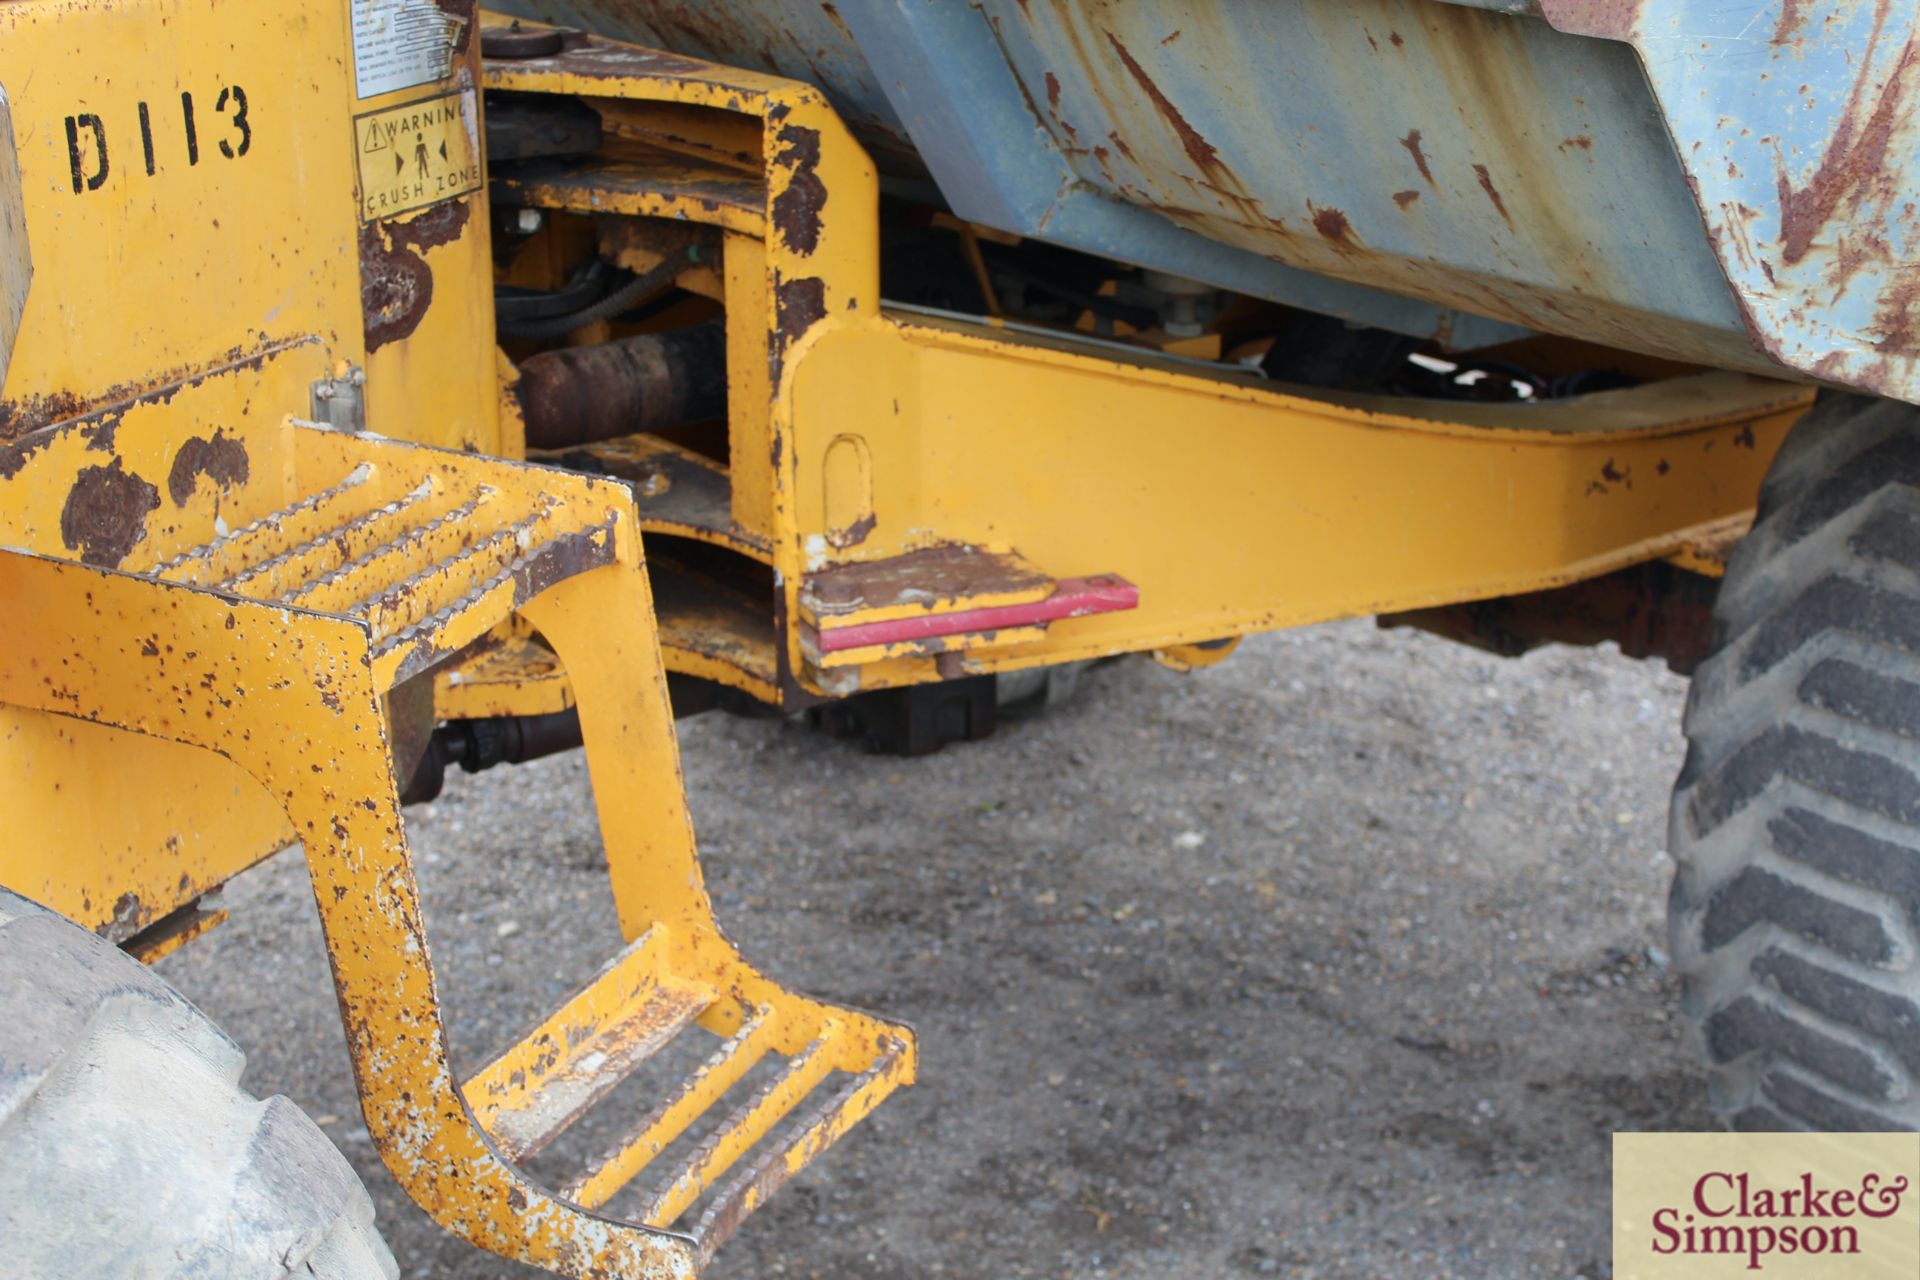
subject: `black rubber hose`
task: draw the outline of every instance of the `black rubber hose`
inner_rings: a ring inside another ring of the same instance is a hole
[[[512,339],[533,341],[557,339],[597,321],[610,318],[628,310],[670,287],[675,277],[699,260],[699,246],[691,245],[669,255],[653,267],[594,303],[569,314],[543,319],[519,321],[500,321],[498,328],[501,335]]]

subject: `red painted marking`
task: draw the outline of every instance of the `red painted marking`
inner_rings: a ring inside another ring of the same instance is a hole
[[[1139,603],[1139,590],[1132,584],[1114,575],[1100,575],[1056,581],[1054,594],[1035,602],[925,615],[821,629],[818,634],[820,652],[830,653],[876,645],[901,643],[1047,623],[1064,618],[1134,609]]]

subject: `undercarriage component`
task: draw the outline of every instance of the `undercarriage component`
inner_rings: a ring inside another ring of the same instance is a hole
[[[584,279],[572,283],[567,290],[546,299],[497,295],[498,331],[502,337],[531,341],[558,339],[600,321],[611,320],[660,296],[672,287],[675,276],[699,260],[702,252],[697,244],[692,243],[629,278],[614,284],[598,261],[591,264]],[[581,294],[581,304],[574,308],[564,304]]]
[[[726,414],[725,332],[718,322],[658,333],[647,333],[615,341],[552,350],[529,357],[519,364],[518,396],[525,416],[527,445],[534,449],[564,449],[691,422],[722,417]]]
[[[1713,1109],[1735,1128],[1893,1131],[1920,1128],[1919,967],[1910,938],[1920,902],[1920,613],[1920,409],[1826,392],[1786,444],[1765,486],[1755,528],[1734,550],[1715,611],[1716,644],[1694,679],[1685,725],[1690,748],[1674,794],[1669,840],[1678,866],[1668,908],[1674,966],[1683,979],[1683,1010],[1708,1066]]]
[[[0,1258],[16,1280],[249,1280],[270,1275],[296,1275],[323,1280],[394,1280],[399,1270],[375,1227],[373,1206],[357,1175],[314,1122],[284,1096],[258,1101],[239,1087],[245,1056],[209,1019],[138,961],[60,917],[0,887],[0,1170]]]
[[[576,100],[539,95],[489,94],[485,111],[486,157],[492,165],[589,154],[599,146],[603,137],[600,118],[591,108]],[[558,48],[558,34],[545,30],[528,30],[521,35],[540,38],[540,44]],[[489,57],[508,56],[493,52],[489,45],[485,55]]]
[[[448,767],[454,765],[471,774],[503,764],[522,763],[582,746],[583,742],[578,711],[572,708],[539,715],[513,716],[452,721],[435,729],[401,793],[401,805],[424,803],[439,797]]]
[[[929,684],[859,694],[808,710],[809,723],[835,737],[857,739],[869,753],[912,757],[930,754],[953,742],[977,741],[990,735],[997,725],[997,681],[991,675],[966,677]]]
[[[1630,658],[1663,657],[1674,672],[1689,675],[1706,656],[1712,636],[1712,606],[1718,583],[1714,578],[1655,561],[1552,590],[1383,615],[1377,620],[1382,627],[1414,627],[1506,657],[1517,657],[1544,644],[1593,645],[1612,641]]]
[[[254,465],[227,493],[232,527],[195,546],[147,542],[117,570],[21,551],[0,552],[0,597],[37,605],[0,615],[0,703],[216,751],[242,767],[278,802],[305,848],[370,1136],[401,1187],[449,1230],[487,1249],[573,1277],[691,1276],[757,1206],[914,1073],[914,1042],[907,1028],[789,992],[748,964],[718,930],[698,869],[628,490],[612,483],[292,423],[240,434]],[[384,694],[494,631],[519,612],[563,661],[578,710],[625,948],[585,989],[486,1066],[457,1072],[447,1043],[386,733]],[[614,1147],[576,1161],[564,1188],[549,1189],[524,1165],[670,1041],[706,1062],[630,1124]],[[72,489],[58,454],[40,454],[0,488],[8,512],[36,491]],[[643,1172],[651,1178],[635,1216],[615,1219],[592,1211]],[[769,1077],[760,1091],[737,1103],[731,1090],[758,1068]],[[671,1144],[698,1124],[708,1136],[689,1151]],[[6,527],[8,543],[28,543],[31,531]]]

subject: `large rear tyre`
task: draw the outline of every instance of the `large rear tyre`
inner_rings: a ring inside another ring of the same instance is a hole
[[[1717,603],[1714,651],[1695,675],[1685,720],[1689,747],[1670,815],[1670,844],[1678,865],[1668,908],[1674,962],[1683,979],[1683,1007],[1708,1068],[1714,1109],[1734,1129],[1912,1130],[1920,1127],[1920,632],[1920,409],[1892,402],[1825,393],[1787,441],[1763,489],[1756,526],[1734,551]]]
[[[143,965],[64,919],[0,888],[0,1271],[23,1280],[139,1280],[300,1276],[328,1280],[394,1280],[399,1269],[374,1227],[371,1200],[350,1166],[308,1117],[283,1096],[261,1102],[237,1087],[245,1056],[213,1023]]]

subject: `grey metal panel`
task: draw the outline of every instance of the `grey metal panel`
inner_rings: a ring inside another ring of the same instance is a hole
[[[1729,281],[1752,342],[1790,368],[1904,400],[1920,400],[1920,68],[1920,6],[1886,0],[1776,0],[1770,3],[1727,3],[1723,0],[1647,0],[1639,4],[1540,0],[1548,21],[1570,32],[1623,41],[1637,50],[1670,129],[1719,265]]]
[[[1426,299],[1499,319],[1622,346],[1689,354],[1713,364],[1756,366],[1660,117],[1629,49],[1558,32],[1538,20],[1407,0],[1196,0],[1147,6],[1084,0],[977,0],[1003,57],[1079,187],[1166,215],[1199,235],[1323,275]],[[922,136],[902,101],[895,104],[937,176],[947,137]],[[852,23],[877,67],[883,61],[860,22]]]
[[[1163,213],[1085,179],[1040,117],[1031,86],[1021,81],[1000,36],[997,18],[976,5],[928,4],[921,0],[846,0],[839,9],[955,214],[988,226],[1397,331],[1441,336],[1465,346],[1517,337],[1521,329],[1303,270],[1255,247],[1234,245],[1180,225]]]

